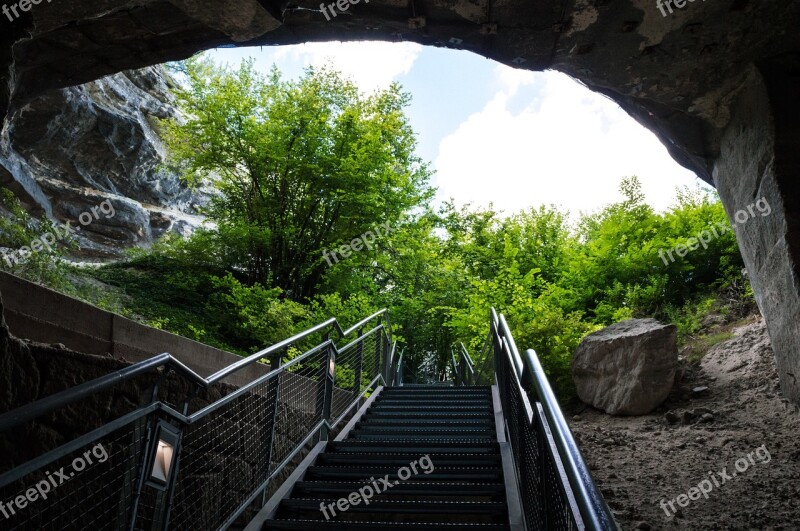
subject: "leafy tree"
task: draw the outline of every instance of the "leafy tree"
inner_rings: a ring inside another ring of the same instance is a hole
[[[323,252],[336,249],[381,223],[395,224],[409,209],[425,203],[433,194],[427,183],[431,172],[413,152],[417,143],[404,112],[411,98],[396,85],[366,96],[359,93],[354,84],[329,68],[308,68],[298,81],[284,81],[275,67],[268,77],[256,72],[250,59],[234,71],[200,58],[186,62],[186,84],[176,92],[187,119],[165,122],[165,138],[173,163],[192,184],[209,178],[219,192],[208,209],[208,216],[217,224],[209,239],[210,253],[226,262],[228,267],[246,270],[248,282],[279,286],[294,300],[310,299],[332,260],[323,258]]]

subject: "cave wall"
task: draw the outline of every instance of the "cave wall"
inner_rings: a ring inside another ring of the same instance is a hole
[[[729,218],[733,221],[737,212],[763,198],[770,204],[771,213],[767,216],[756,216],[746,223],[733,223],[737,238],[760,311],[765,318],[774,350],[783,393],[787,398],[800,403],[800,249],[800,180],[796,177],[800,171],[800,105],[797,100],[800,89],[800,70],[785,63],[781,65],[767,63],[751,69],[734,106],[732,119],[723,136],[720,156],[714,167],[713,177]]]

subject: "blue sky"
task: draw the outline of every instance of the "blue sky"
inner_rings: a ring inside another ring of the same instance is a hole
[[[208,52],[215,61],[236,65],[245,57],[255,57],[257,66],[266,71],[275,63],[287,77],[297,77],[305,66],[329,62],[354,80],[365,93],[398,80],[413,98],[408,114],[419,141],[418,154],[437,171],[431,183],[439,188],[438,201],[453,198],[457,204],[490,205],[507,213],[542,204],[555,204],[574,213],[594,211],[619,198],[618,185],[623,176],[639,175],[649,203],[661,211],[673,203],[676,186],[695,187],[703,182],[673,161],[658,140],[611,101],[592,92],[563,74],[552,72],[537,73],[513,69],[469,52],[425,47],[411,43],[344,43],[330,42],[277,47],[220,49]]]

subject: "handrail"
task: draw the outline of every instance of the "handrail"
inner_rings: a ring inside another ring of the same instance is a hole
[[[459,374],[459,366],[454,352],[451,346],[451,360],[453,372],[453,378],[457,385],[461,385]]]
[[[206,386],[216,382],[246,366],[250,365],[283,349],[287,348],[313,334],[332,327],[338,332],[341,338],[348,336],[353,332],[361,328],[368,322],[375,318],[384,314],[388,314],[388,309],[382,309],[346,330],[342,330],[342,328],[335,317],[329,319],[320,324],[299,333],[251,355],[211,375],[206,381]],[[389,336],[391,340],[390,332]]]
[[[473,361],[468,351],[463,343],[460,343],[461,349],[461,354],[462,358],[466,364],[466,368],[470,375],[469,379],[469,383],[472,385],[476,384],[476,375]]]
[[[183,374],[195,383],[201,384],[205,380],[168,353],[164,353],[101,377],[81,384],[38,400],[20,408],[6,412],[0,416],[0,432],[8,430],[30,421],[55,409],[65,406],[131,379],[162,367],[169,367]]]
[[[466,347],[463,342],[459,342],[458,356],[451,345],[451,360],[453,371],[453,377],[456,385],[474,385],[477,383],[474,363]],[[470,378],[465,378],[468,371]]]
[[[615,524],[608,508],[594,481],[570,429],[561,411],[557,406],[557,401],[543,369],[534,350],[528,349],[525,355],[526,372],[537,396],[550,426],[552,435],[563,464],[578,505],[585,522],[590,529],[615,529]]]
[[[562,413],[545,373],[534,350],[530,349],[526,351],[524,361],[519,352],[504,316],[491,309],[491,324],[508,353],[518,378],[528,396],[532,387],[536,402],[540,403],[551,432],[557,452],[565,471],[576,504],[587,529],[598,530],[618,529],[610,511],[592,478],[588,468]]]
[[[493,317],[497,317],[496,326],[499,326],[502,333],[501,336],[507,339],[517,375],[521,380],[523,375],[524,367],[523,362],[513,338],[508,325],[503,315],[502,314],[498,315],[492,307],[492,313]]]
[[[404,356],[404,348],[400,350],[394,371],[392,377],[391,385],[394,386],[403,385],[403,374],[404,366],[403,368]]]
[[[0,432],[6,431],[25,423],[56,409],[72,403],[146,373],[162,368],[171,368],[199,386],[206,388],[239,370],[327,328],[332,327],[344,338],[377,317],[386,314],[388,323],[388,309],[382,309],[346,330],[342,329],[336,318],[331,318],[321,323],[232,364],[208,377],[204,378],[168,353],[163,353],[101,377],[62,391],[0,415]],[[387,325],[387,335],[392,336]],[[271,372],[278,367],[270,367]]]
[[[342,333],[340,326],[338,329],[342,337],[346,337],[346,336],[362,327],[367,323],[377,317],[381,316],[386,315],[387,323],[387,332],[391,329],[389,319],[388,309],[384,308],[365,318],[348,329]],[[392,336],[389,331],[389,335],[390,341]],[[338,322],[337,325],[338,328]]]
[[[316,435],[321,442],[351,412],[371,389],[389,382],[402,384],[403,352],[397,357],[397,370],[392,374],[397,342],[391,340],[391,323],[386,308],[343,330],[337,319],[332,318],[249,356],[206,378],[200,376],[169,354],[164,353],[107,375],[52,395],[17,409],[0,415],[0,432],[6,432],[18,426],[141,375],[157,371],[172,370],[186,377],[196,388],[188,391],[178,399],[184,409],[181,413],[159,399],[157,392],[161,383],[160,378],[153,386],[151,402],[30,460],[0,474],[0,489],[25,476],[50,465],[89,442],[94,442],[116,430],[144,420],[148,422],[146,441],[131,454],[141,474],[131,506],[131,527],[137,517],[138,499],[144,484],[147,467],[144,462],[152,457],[151,438],[159,422],[169,422],[180,436],[184,431],[217,429],[205,422],[211,415],[246,396],[260,396],[264,398],[250,407],[260,407],[265,419],[271,418],[272,434],[266,433],[269,442],[259,459],[267,466],[268,475],[226,512],[218,515],[225,520],[222,529],[232,523],[260,495],[265,496],[269,484],[299,453]],[[290,442],[291,446],[277,447],[275,428],[279,403],[289,405],[292,396],[286,400],[279,398],[279,389],[283,388],[282,377],[290,372],[312,384],[317,393],[317,400],[310,403],[317,421],[299,441]],[[210,386],[236,371],[265,357],[271,357],[276,364],[265,374],[189,414],[188,405],[199,390]],[[358,331],[358,337],[339,348],[326,332],[323,341],[284,364],[274,358],[289,347],[316,333],[335,330],[343,339]],[[170,506],[175,499],[175,487],[183,459],[178,442],[173,473],[158,515],[145,516],[166,525],[170,520]],[[357,366],[355,387],[348,382],[340,385],[335,371],[340,359],[346,366]],[[374,363],[361,370],[367,344],[374,345]],[[379,323],[365,334],[364,327],[377,318]],[[342,392],[347,393],[348,400],[342,401]],[[274,458],[279,458],[274,465],[270,464]],[[341,394],[334,398],[333,391]]]

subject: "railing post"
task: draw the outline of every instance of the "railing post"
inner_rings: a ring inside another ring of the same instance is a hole
[[[403,361],[404,357],[402,351],[398,358],[397,363],[394,369],[393,380],[392,385],[397,387],[398,386],[402,386],[403,372]]]
[[[358,330],[358,344],[356,350],[356,357],[354,371],[353,395],[353,399],[359,396],[360,392],[361,382],[363,370],[363,348],[364,344],[363,337],[363,328]]]
[[[376,333],[375,344],[374,374],[377,376],[378,374],[382,374],[382,367],[384,366],[383,359],[383,328]]]
[[[335,351],[332,344],[327,347],[328,355],[322,367],[322,388],[323,397],[322,404],[322,419],[328,422],[331,420],[332,396],[335,374]],[[329,428],[326,424],[321,427],[320,441],[327,441],[329,434]],[[326,335],[326,341],[328,338],[326,333]]]
[[[278,418],[278,404],[280,396],[280,391],[281,377],[279,375],[273,379],[274,385],[268,387],[267,403],[271,409],[267,414],[267,418],[271,419],[269,425],[269,437],[268,442],[269,446],[267,452],[265,465],[266,477],[270,476],[271,465],[275,444],[276,423]],[[270,366],[270,372],[281,368],[283,354],[281,351],[277,351],[268,358]],[[265,489],[261,492],[260,499],[260,505],[263,506],[266,502],[267,490]]]
[[[456,386],[461,386],[459,366],[454,353],[452,346],[451,347],[451,359],[453,371],[453,380]]]
[[[392,363],[393,361],[391,355],[397,353],[393,351],[391,342],[385,329],[383,335],[382,333],[383,341],[382,363],[383,369],[382,373],[384,376],[384,382],[386,386],[390,386],[392,383]]]

